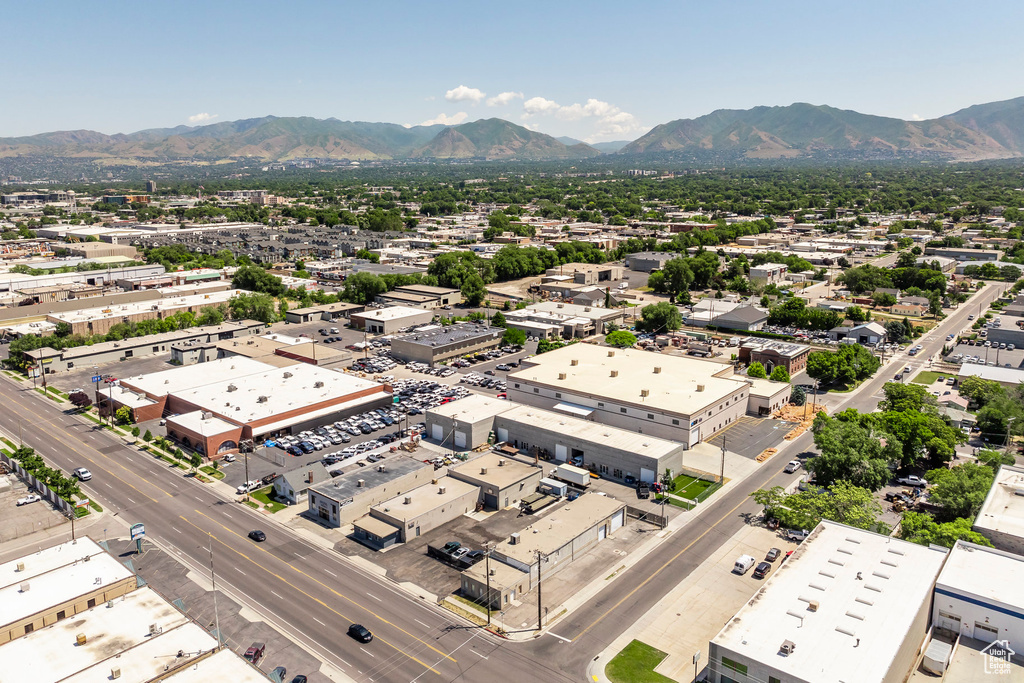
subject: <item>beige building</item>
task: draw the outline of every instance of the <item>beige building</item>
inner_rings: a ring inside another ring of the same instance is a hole
[[[368,514],[371,507],[429,483],[435,478],[433,465],[402,455],[396,455],[378,463],[373,467],[359,467],[352,462],[341,470],[331,467],[334,477],[328,482],[314,486],[309,490],[307,516],[331,527],[342,527]]]
[[[355,522],[355,538],[372,547],[381,548],[410,540],[476,509],[479,493],[477,486],[449,477],[441,477],[429,483],[373,506],[369,515]]]
[[[533,465],[510,459],[497,453],[487,452],[465,463],[449,468],[449,476],[477,487],[480,492],[479,502],[483,503],[485,508],[493,510],[517,506],[522,498],[536,492],[537,486],[543,475],[542,469]]]
[[[973,530],[983,535],[990,540],[995,548],[1020,555],[1024,555],[1024,467],[1009,465],[1003,465],[998,472],[987,496],[973,524]]]

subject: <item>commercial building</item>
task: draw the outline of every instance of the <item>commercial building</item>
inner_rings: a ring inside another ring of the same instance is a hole
[[[211,456],[237,451],[239,441],[297,432],[367,410],[391,404],[391,397],[381,384],[303,363],[281,368],[240,356],[119,380],[118,386],[98,393],[97,402],[105,412],[110,401],[114,410],[122,406],[130,406],[137,422],[157,418],[168,413],[177,413],[166,420],[168,435],[190,448]]]
[[[313,462],[308,465],[297,468],[278,476],[273,483],[274,493],[279,500],[283,500],[290,504],[296,504],[305,496],[310,488],[328,481],[332,478],[330,474],[321,462]]]
[[[45,549],[0,565],[0,645],[68,619],[73,620],[80,613],[135,590],[137,581],[133,573],[89,538],[85,537]],[[0,646],[0,656],[5,651]]]
[[[1024,556],[1024,467],[1004,464],[998,471],[988,494],[974,522],[973,529],[987,538],[995,548]]]
[[[354,313],[362,313],[366,308],[361,305],[343,302],[327,304],[295,309],[286,311],[286,323],[306,323],[317,320],[322,320],[326,322],[333,322],[349,316]]]
[[[494,416],[507,411],[513,407],[509,401],[475,393],[460,400],[441,405],[427,410],[425,415],[426,435],[443,446],[466,450],[474,449],[488,442],[488,438],[493,431]]]
[[[117,679],[141,682],[191,683],[195,681],[221,680],[254,683],[267,680],[264,674],[229,649],[220,649],[216,638],[148,586],[136,588],[137,579],[119,562],[86,537],[17,559],[11,566],[24,565],[25,569],[17,572],[19,596],[35,603],[42,618],[0,647],[0,669],[4,683],[37,683],[41,681],[93,681]],[[102,580],[116,567],[127,576],[116,591]],[[85,589],[88,599],[68,605],[67,595]],[[48,569],[38,571],[44,562]]]
[[[542,468],[505,457],[498,453],[488,452],[459,465],[449,468],[448,473],[451,477],[478,487],[480,494],[479,500],[486,509],[495,510],[517,505],[522,498],[535,492],[543,474]]]
[[[1024,369],[990,366],[980,363],[963,363],[957,372],[958,382],[961,382],[968,377],[975,376],[983,379],[997,382],[1004,387],[1013,389],[1024,382]]]
[[[946,556],[946,550],[923,546],[824,520],[784,563],[779,564],[756,593],[711,641],[708,656],[708,680],[714,683],[735,683],[855,681],[862,683],[903,683],[913,668],[928,629],[933,587]]]
[[[667,262],[673,258],[677,258],[680,255],[670,252],[640,252],[625,256],[625,266],[631,270],[650,273],[656,270],[661,270]]]
[[[434,469],[431,465],[403,455],[396,455],[377,463],[375,467],[358,467],[353,463],[342,471],[331,469],[334,476],[329,482],[313,486],[308,493],[308,516],[330,527],[341,527],[367,514],[372,506],[410,491],[434,480]]]
[[[546,514],[521,532],[514,534],[494,547],[489,563],[479,562],[461,574],[461,591],[465,596],[488,605],[493,609],[503,609],[535,588],[539,579],[543,581],[564,569],[625,525],[625,504],[606,496],[586,494]],[[488,577],[488,564],[493,575]]]
[[[761,363],[769,374],[777,366],[783,366],[790,375],[798,373],[806,367],[808,357],[810,353],[810,346],[751,337],[740,340],[738,358],[740,362],[748,365],[755,362]]]
[[[551,331],[551,336],[560,336],[568,339],[581,338],[604,333],[607,325],[611,323],[621,325],[624,318],[624,309],[577,305],[572,303],[556,302],[540,302],[519,310],[510,311],[505,314],[507,327],[514,329],[521,329],[529,334],[528,325],[524,326],[524,322],[542,326]]]
[[[194,294],[186,294],[184,287],[183,295],[162,299],[57,313],[47,315],[47,320],[56,324],[63,322],[70,325],[72,334],[94,335],[107,333],[116,324],[162,319],[180,312],[189,312],[198,316],[207,308],[225,306],[231,298],[240,293],[242,290],[210,291]]]
[[[372,547],[379,549],[410,540],[476,509],[479,493],[478,487],[450,477],[440,477],[432,482],[380,503],[372,507],[369,515],[354,522],[354,535],[356,539]]]
[[[403,361],[415,361],[432,364],[446,360],[496,348],[500,343],[505,330],[501,328],[490,327],[484,324],[463,323],[444,327],[436,327],[428,331],[419,331],[395,337],[391,342],[391,355]]]
[[[967,248],[931,247],[926,247],[924,252],[925,256],[935,256],[944,257],[958,261],[984,261],[991,262],[998,261],[1002,254],[999,250],[990,250]]]
[[[745,331],[760,331],[768,321],[768,313],[760,308],[752,305],[741,305],[714,318],[711,322],[715,327],[722,329]]]
[[[357,329],[363,329],[372,334],[394,334],[405,328],[430,323],[433,319],[433,313],[427,310],[403,306],[394,306],[386,308],[369,309],[362,312],[350,314],[350,319],[352,326]]]
[[[1014,652],[1024,653],[1024,556],[961,541],[954,545],[936,581],[932,611],[932,623],[935,628],[947,630],[953,637],[962,636],[992,643],[998,640],[1005,640]]]
[[[594,285],[604,282],[610,282],[623,279],[624,267],[608,264],[567,263],[562,266],[546,270],[546,275],[570,275],[576,284],[587,285]]]
[[[785,281],[788,270],[788,266],[784,264],[770,263],[766,263],[759,266],[751,266],[749,273],[749,280],[752,285],[758,287],[764,287],[771,284],[778,284]]]
[[[574,410],[583,417],[587,410],[571,404],[563,404],[560,412],[554,412],[527,405],[515,406],[493,418],[497,442],[505,442],[516,448],[556,462],[570,461],[598,473],[604,478],[624,481],[628,476],[640,481],[653,482],[668,468],[677,473],[683,465],[683,452],[687,449],[683,444],[644,433],[614,427],[565,414]]]
[[[746,413],[750,388],[745,380],[734,376],[732,367],[684,357],[664,355],[629,349],[618,350],[587,344],[574,344],[532,358],[507,378],[508,396],[512,401],[560,412],[628,430],[679,442],[687,448],[708,438]]]
[[[792,391],[792,385],[788,382],[779,382],[747,377],[746,381],[750,384],[750,394],[747,406],[747,413],[756,416],[770,416],[785,406],[790,402]]]
[[[377,302],[386,304],[419,308],[427,310],[434,310],[449,306],[460,304],[463,299],[460,290],[422,285],[409,285],[395,288],[395,289],[377,296]]]

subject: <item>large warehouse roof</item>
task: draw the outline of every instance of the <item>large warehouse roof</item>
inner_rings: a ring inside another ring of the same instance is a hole
[[[865,683],[887,680],[887,671],[923,605],[930,604],[933,583],[946,557],[945,552],[824,520],[787,561],[779,566],[752,599],[729,621],[712,642],[748,660],[763,662],[785,674],[782,678],[825,683],[829,681],[856,681]],[[791,641],[796,647],[788,656],[779,656],[784,641]]]
[[[1024,494],[1024,468],[1010,465],[1003,465],[999,470],[973,525],[975,530],[983,534],[987,531],[998,532],[1024,539]]]
[[[272,366],[241,356],[234,356],[192,365],[180,367],[144,375],[123,378],[122,383],[153,396],[160,396],[177,393],[183,390],[266,371]]]
[[[589,344],[574,344],[531,358],[529,362],[535,364],[508,375],[509,384],[521,380],[540,384],[570,393],[609,397],[615,402],[656,408],[669,413],[694,415],[738,390],[748,388],[743,379],[715,377],[715,373],[721,373],[727,368],[719,364],[684,357],[659,354],[630,349],[612,349]]]

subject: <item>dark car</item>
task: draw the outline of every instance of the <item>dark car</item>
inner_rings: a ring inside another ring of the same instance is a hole
[[[307,677],[304,675],[297,675],[292,679],[291,683],[307,683]]]
[[[768,562],[762,562],[758,564],[753,573],[753,577],[759,579],[764,578],[771,571],[772,565]]]
[[[262,542],[266,540],[266,535],[263,531],[259,530],[253,530],[249,532],[248,537],[253,540],[257,542]]]
[[[299,448],[304,452],[302,453],[308,454],[313,453],[316,449],[311,442],[303,441],[298,444]]]
[[[771,548],[768,552],[765,558],[766,562],[773,562],[778,559],[781,554],[781,550],[777,548]]]
[[[263,656],[265,651],[265,644],[261,642],[253,642],[243,655],[245,659],[256,665]]]
[[[373,638],[372,633],[362,625],[358,624],[352,624],[348,629],[348,635],[357,640],[364,643],[369,643]]]
[[[304,451],[296,445],[291,445],[286,448],[286,452],[291,455],[296,456],[300,456],[304,454]]]

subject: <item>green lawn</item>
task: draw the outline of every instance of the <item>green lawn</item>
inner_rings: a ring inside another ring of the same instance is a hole
[[[273,488],[271,485],[262,489],[255,491],[250,494],[251,497],[263,504],[263,506],[271,512],[275,513],[287,507],[286,505],[271,499],[269,495]]]
[[[949,377],[951,373],[942,373],[931,371],[920,371],[911,381],[912,383],[925,385],[929,385],[934,383],[938,377],[942,376]]]
[[[695,500],[708,489],[717,485],[713,482],[698,479],[694,479],[688,484],[676,490],[675,494],[691,500]]]
[[[219,480],[224,478],[225,474],[221,471],[211,466],[204,466],[199,469],[204,473],[209,476]]]
[[[666,658],[667,654],[637,640],[633,640],[609,662],[605,669],[606,676],[614,683],[673,683],[673,680],[655,672],[654,668]]]

